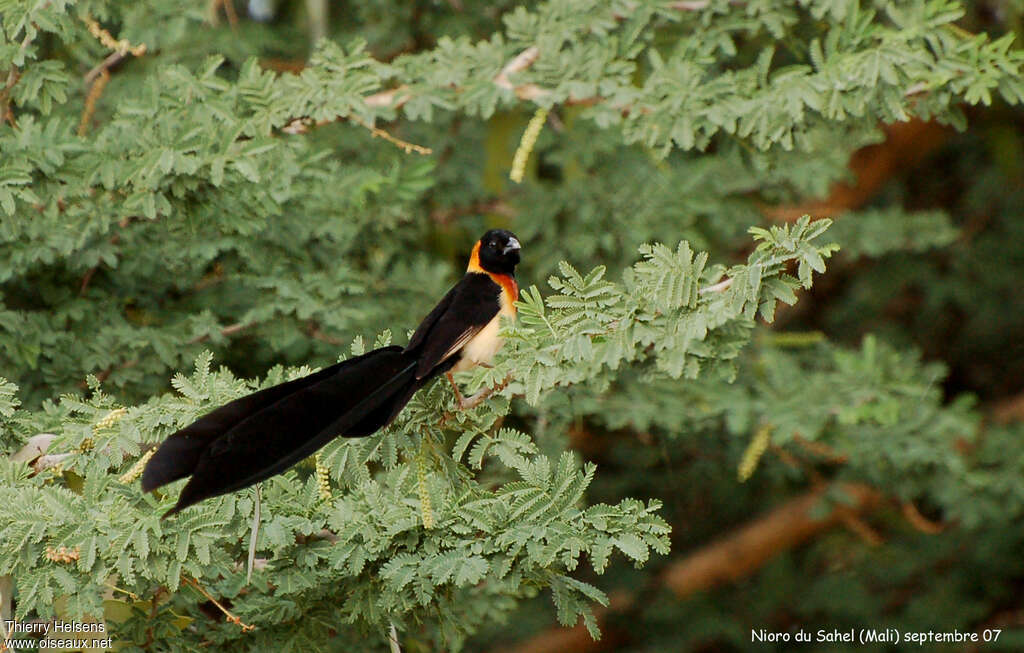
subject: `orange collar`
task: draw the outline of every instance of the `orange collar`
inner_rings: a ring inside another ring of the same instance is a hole
[[[501,286],[505,295],[508,300],[508,304],[514,312],[514,302],[518,300],[518,286],[516,281],[511,275],[489,272],[481,267],[479,257],[480,241],[475,244],[471,253],[467,267],[467,272],[481,273],[486,274],[496,283]]]

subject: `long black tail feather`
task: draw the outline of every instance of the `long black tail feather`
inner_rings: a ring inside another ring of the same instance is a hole
[[[416,379],[416,356],[392,345],[337,364],[310,375],[245,396],[220,407],[164,440],[143,471],[142,489],[149,491],[180,478],[192,476],[181,492],[178,502],[165,516],[173,514],[201,500],[243,488],[280,473],[316,451],[336,436],[357,437],[369,435],[390,423],[427,379]]]

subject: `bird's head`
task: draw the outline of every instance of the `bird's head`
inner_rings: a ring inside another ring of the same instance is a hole
[[[475,250],[481,268],[486,271],[499,274],[513,274],[515,267],[520,261],[520,252],[521,246],[519,241],[511,232],[501,229],[495,229],[487,232],[482,236]]]

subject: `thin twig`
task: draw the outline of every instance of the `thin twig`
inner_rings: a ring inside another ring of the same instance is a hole
[[[415,152],[422,155],[428,155],[433,153],[431,148],[413,144],[393,136],[387,132],[368,123],[356,116],[350,116],[350,120],[369,130],[374,137],[379,137],[395,145],[407,153]]]
[[[113,52],[107,56],[104,60],[89,71],[83,78],[84,82],[88,84],[92,83],[96,78],[105,72],[109,71],[112,67],[119,63],[127,57],[129,53],[123,52]]]
[[[393,622],[390,623],[388,638],[390,650],[391,653],[401,653],[401,649],[398,641],[396,628]]]
[[[495,85],[512,92],[519,98],[525,100],[534,100],[550,92],[534,84],[526,84],[514,86],[508,76],[525,71],[536,62],[540,55],[540,50],[535,46],[530,46],[521,52],[504,66],[493,81]]]
[[[261,484],[257,483],[254,487],[254,511],[248,555],[247,564],[246,584],[250,583],[254,565],[256,548],[261,521]]]
[[[243,632],[249,632],[255,629],[255,626],[246,624],[238,617],[229,611],[206,590],[201,585],[196,578],[183,577],[181,582],[194,586],[199,592],[216,606],[224,614],[227,621],[240,627]]]
[[[129,596],[133,601],[139,601],[140,597],[136,594],[132,592],[118,587],[111,582],[107,582],[103,585],[115,591],[123,593]]]
[[[733,278],[727,278],[722,281],[710,286],[700,289],[698,294],[703,294],[721,292],[727,290],[733,283]]]

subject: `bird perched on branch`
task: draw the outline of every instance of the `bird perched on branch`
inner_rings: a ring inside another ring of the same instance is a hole
[[[461,408],[467,405],[450,374],[489,362],[503,342],[498,334],[501,316],[514,317],[518,288],[513,272],[520,259],[520,243],[511,232],[493,229],[484,234],[472,251],[465,276],[450,290],[420,324],[406,347],[388,346],[336,364],[305,377],[264,389],[221,406],[165,440],[148,462],[142,476],[142,490],[151,491],[173,481],[191,476],[168,516],[205,499],[244,488],[282,472],[317,451],[336,436],[366,437],[391,423],[417,390],[442,372],[448,376]]]

